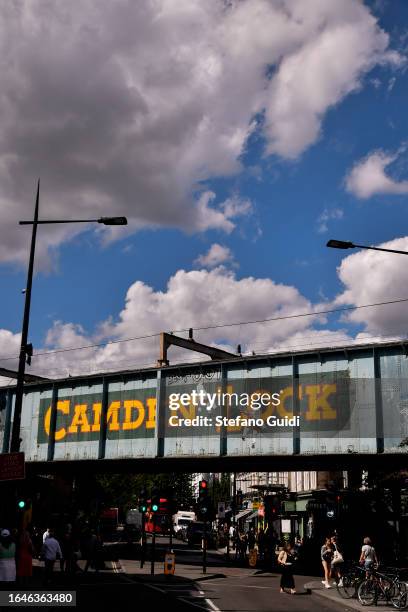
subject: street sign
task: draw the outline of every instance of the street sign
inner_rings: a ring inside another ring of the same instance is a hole
[[[23,452],[19,452],[15,453],[6,453],[0,454],[0,481],[23,479],[25,478],[25,460]]]
[[[225,502],[218,502],[218,509],[217,516],[219,519],[224,518],[225,518]]]

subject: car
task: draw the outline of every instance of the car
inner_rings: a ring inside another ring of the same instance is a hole
[[[204,533],[204,522],[198,521],[192,521],[188,526],[186,532],[186,538],[189,546],[199,545],[201,546]],[[216,534],[209,524],[207,524],[205,529],[206,533],[207,545],[209,547],[214,547],[216,544]]]

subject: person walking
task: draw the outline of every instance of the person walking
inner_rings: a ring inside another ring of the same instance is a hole
[[[251,527],[248,532],[247,538],[248,542],[248,546],[249,552],[254,549],[255,545],[255,533],[253,527]]]
[[[326,537],[324,543],[321,548],[321,559],[324,571],[324,580],[321,581],[327,589],[331,587],[329,583],[331,567],[331,562],[333,558],[333,548],[330,537]]]
[[[85,553],[86,563],[84,568],[84,572],[88,571],[89,567],[92,567],[96,571],[98,571],[99,567],[98,565],[99,559],[98,559],[100,551],[100,543],[96,533],[93,529],[88,535],[85,545]]]
[[[263,528],[260,528],[257,537],[257,541],[259,556],[260,560],[262,561],[264,560],[265,544],[265,539],[264,532]]]
[[[0,582],[15,582],[16,578],[16,568],[15,559],[16,549],[15,544],[12,539],[10,531],[7,529],[2,529],[0,532]]]
[[[48,538],[50,534],[50,530],[51,531],[49,527],[47,527],[42,536],[42,538],[43,544],[47,538]]]
[[[16,574],[19,582],[22,583],[26,582],[32,575],[32,561],[34,549],[30,533],[28,529],[22,529],[18,535],[16,551]]]
[[[368,576],[368,572],[374,564],[378,564],[378,560],[375,549],[372,545],[371,539],[369,537],[365,537],[364,539],[359,561],[364,567]]]
[[[334,586],[343,587],[342,574],[342,566],[344,562],[344,557],[339,546],[338,540],[336,535],[331,536],[331,541],[333,552],[333,556],[331,562],[331,570],[332,576],[335,580],[333,587]]]
[[[50,528],[48,537],[44,541],[41,553],[41,557],[44,561],[45,570],[44,571],[44,584],[46,585],[51,583],[54,569],[55,561],[62,558],[62,553],[59,542],[54,536],[53,532]]]
[[[290,543],[286,543],[283,548],[280,552],[278,556],[278,563],[281,568],[280,593],[284,593],[286,588],[290,589],[291,594],[296,594],[293,572],[293,565],[295,561],[295,557],[294,552]]]

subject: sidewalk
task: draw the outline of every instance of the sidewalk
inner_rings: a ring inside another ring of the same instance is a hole
[[[331,601],[337,604],[342,604],[345,606],[345,610],[355,610],[369,612],[378,612],[382,610],[391,610],[390,606],[383,602],[379,602],[377,606],[362,606],[356,598],[346,599],[341,597],[335,586],[330,589],[326,589],[321,582],[321,579],[313,578],[311,577],[304,585],[305,590],[310,590],[313,594],[323,598],[327,601]],[[306,576],[304,580],[308,580]]]

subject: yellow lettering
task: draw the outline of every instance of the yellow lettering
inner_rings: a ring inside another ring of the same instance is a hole
[[[56,408],[65,414],[69,414],[70,406],[70,400],[58,400]],[[47,410],[45,414],[44,423],[45,430],[48,436],[50,436],[51,407],[51,405]],[[67,433],[65,427],[55,431],[55,440],[57,441],[63,439]]]
[[[87,433],[91,431],[91,428],[87,416],[87,404],[77,404],[75,407],[74,417],[73,418],[70,426],[68,429],[68,433],[78,433],[78,427],[80,427],[80,433]]]
[[[148,410],[148,418],[145,424],[145,428],[148,429],[153,429],[155,428],[156,418],[156,398],[148,398],[146,402]]]
[[[306,420],[311,421],[323,419],[326,420],[331,419],[335,419],[337,416],[336,410],[331,407],[328,401],[328,396],[336,392],[336,384],[325,384],[321,385],[317,384],[318,385],[306,385],[305,393],[308,397],[308,409],[305,415]]]
[[[184,406],[180,404],[179,406],[179,410],[183,417],[186,418],[191,419],[195,417],[196,415],[196,408],[192,403],[188,405],[190,406]]]
[[[94,431],[99,432],[100,430],[100,423],[102,406],[101,402],[98,402],[93,404],[92,409],[94,413],[94,420],[92,425],[91,426],[91,431],[94,432]]]
[[[284,418],[285,416],[289,417],[289,418],[293,416],[293,407],[289,410],[287,410],[285,405],[287,400],[290,398],[293,398],[293,387],[285,387],[280,394],[280,404],[276,406],[276,411],[280,417]]]
[[[139,428],[144,419],[145,415],[145,409],[142,402],[138,400],[124,400],[125,415],[123,425],[123,430],[131,430]],[[132,421],[132,410],[138,409],[138,415],[136,420]]]
[[[119,431],[120,427],[118,418],[119,414],[120,405],[120,401],[112,401],[108,409],[107,416],[107,424],[109,424],[109,431]]]

